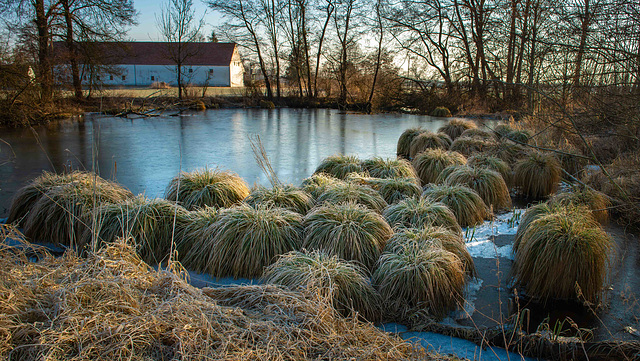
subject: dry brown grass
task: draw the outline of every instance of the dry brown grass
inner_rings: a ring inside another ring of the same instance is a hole
[[[188,284],[178,264],[173,264],[175,271],[155,270],[137,258],[134,248],[120,241],[84,258],[79,258],[70,253],[58,259],[44,254],[37,264],[29,260],[25,251],[0,244],[0,358],[25,361],[46,360],[132,360],[136,361],[167,360],[306,360],[312,358],[362,360],[406,359],[435,359],[435,357],[414,349],[407,343],[355,318],[341,318],[328,301],[320,297],[310,297],[272,285],[198,290]]]

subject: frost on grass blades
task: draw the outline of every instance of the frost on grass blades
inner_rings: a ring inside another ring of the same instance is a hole
[[[512,248],[511,244],[498,247],[491,238],[497,235],[516,235],[519,220],[525,209],[515,208],[508,212],[498,215],[491,221],[486,221],[480,226],[464,228],[466,244],[468,250],[472,257],[483,258],[489,258],[504,257],[513,260]]]

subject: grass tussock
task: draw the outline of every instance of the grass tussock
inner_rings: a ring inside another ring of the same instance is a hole
[[[317,173],[303,180],[301,188],[306,192],[310,194],[315,200],[330,187],[337,184],[345,184],[345,182],[332,176],[325,173]]]
[[[531,133],[526,130],[512,130],[504,137],[506,138],[513,141],[517,143],[528,144],[528,143],[531,138]]]
[[[410,128],[405,130],[401,135],[398,140],[397,147],[397,156],[400,158],[410,159],[410,146],[413,138],[422,133],[426,131],[420,127],[415,128]]]
[[[253,206],[258,206],[262,205],[268,207],[284,208],[304,215],[314,206],[314,202],[312,196],[303,190],[293,186],[288,185],[286,186],[277,186],[270,188],[259,186],[252,190],[245,200],[246,203]]]
[[[462,230],[453,213],[445,204],[423,197],[409,198],[401,201],[386,208],[383,214],[388,223],[392,226],[398,228],[422,228],[432,226],[441,226],[455,233],[461,234]]]
[[[419,247],[441,248],[455,254],[462,262],[465,274],[469,277],[476,277],[476,272],[473,259],[467,249],[462,235],[451,231],[442,227],[425,227],[421,228],[411,228],[398,230],[388,241],[384,251],[387,252],[400,253],[404,251],[408,248]]]
[[[451,146],[450,150],[458,152],[468,157],[469,156],[479,153],[481,153],[494,148],[497,144],[492,140],[486,140],[477,138],[473,138],[461,136],[455,140]]]
[[[94,176],[92,173],[75,171],[68,173],[57,174],[44,171],[43,174],[35,178],[28,184],[17,191],[12,200],[9,211],[7,222],[15,225],[19,227],[23,226],[29,213],[35,204],[46,192],[55,187],[64,185],[82,180],[90,181]],[[102,177],[95,180],[101,181]]]
[[[496,171],[502,176],[508,186],[512,181],[512,171],[510,166],[504,161],[497,157],[485,154],[476,154],[468,158],[467,163],[468,166],[476,168],[484,168]]]
[[[433,184],[443,184],[448,176],[452,173],[458,169],[462,167],[467,167],[467,165],[460,165],[456,164],[445,168],[441,171],[436,180]],[[425,187],[428,186],[427,184]]]
[[[177,254],[176,260],[180,262],[186,267],[191,269],[189,264],[185,263],[186,255],[190,253],[193,246],[199,244],[199,240],[206,234],[206,230],[214,224],[218,219],[219,210],[214,207],[204,207],[193,211],[189,211],[182,217],[179,228],[176,228],[175,243]]]
[[[542,202],[528,208],[520,219],[518,228],[514,239],[513,248],[514,253],[517,253],[521,243],[522,237],[531,223],[541,217],[548,215],[557,211],[560,208],[556,206],[552,206],[546,202]]]
[[[435,202],[440,202],[446,205],[454,214],[458,223],[463,227],[475,226],[484,222],[484,220],[491,218],[491,213],[482,199],[474,190],[462,185],[433,185],[426,188],[422,195],[427,198]]]
[[[420,310],[436,317],[441,318],[464,303],[463,290],[465,282],[465,274],[463,264],[455,254],[438,247],[426,245],[407,247],[399,252],[385,252],[380,258],[378,265],[372,277],[372,281],[392,312],[403,316]]]
[[[0,246],[0,314],[0,333],[4,341],[0,344],[0,358],[29,361],[42,360],[165,360],[175,358],[221,360],[268,359],[283,355],[292,360],[306,360],[311,355],[325,355],[333,359],[388,359],[435,358],[415,350],[411,345],[378,329],[372,324],[340,316],[326,300],[319,296],[309,296],[274,285],[198,289],[189,285],[179,273],[153,270],[137,256],[134,248],[122,243],[114,243],[83,259],[70,253],[61,258],[44,256],[36,263],[32,262],[22,250],[4,245]]]
[[[537,152],[532,152],[527,158],[523,159],[517,163],[514,169],[514,184],[518,187],[519,193],[528,198],[535,199],[540,199],[548,196],[556,191],[561,178],[561,168],[560,164],[553,154]]]
[[[493,130],[496,135],[499,139],[505,138],[508,134],[514,130],[510,125],[503,123],[501,123],[496,126]]]
[[[449,150],[450,143],[440,135],[426,131],[414,137],[412,141],[410,146],[410,150],[409,154],[411,159],[415,158],[418,154],[428,149],[438,149]]]
[[[521,239],[521,243],[516,254],[513,270],[515,285],[524,288],[529,296],[544,301],[551,299],[565,299],[584,300],[595,303],[599,300],[608,273],[609,257],[614,248],[614,242],[600,227],[586,207],[579,207],[571,205],[559,209],[555,212],[540,217],[529,224]]]
[[[317,198],[317,204],[321,205],[329,203],[335,204],[350,203],[355,203],[360,204],[376,212],[381,213],[387,205],[387,203],[379,193],[370,187],[354,183],[348,183],[344,184],[338,184],[329,188]]]
[[[421,187],[418,185],[419,181],[414,178],[374,179],[369,179],[368,184],[380,194],[388,204],[393,204],[407,198],[418,197],[422,191]]]
[[[508,141],[502,140],[492,147],[488,149],[486,153],[492,156],[499,158],[505,162],[512,167],[519,161],[527,157],[530,151],[525,146]]]
[[[249,195],[249,189],[245,181],[236,174],[232,172],[206,168],[190,172],[183,172],[178,176],[172,179],[165,192],[165,198],[170,201],[176,201],[188,210],[193,210],[200,207],[211,206],[209,207],[223,208],[230,207],[239,202]]]
[[[473,121],[469,121],[461,119],[452,119],[445,125],[441,127],[438,131],[443,133],[449,136],[453,141],[460,136],[461,136],[464,131],[471,129],[477,128],[477,125]]]
[[[149,264],[158,264],[169,256],[173,241],[178,239],[177,235],[188,222],[187,217],[188,213],[184,208],[164,199],[148,199],[142,195],[120,203],[108,204],[95,208],[93,212],[85,217],[85,222],[92,227],[85,230],[80,242],[81,248],[86,250],[103,248],[106,244],[111,244],[122,238],[131,238],[135,244],[136,250],[142,259]]]
[[[122,202],[132,197],[131,192],[117,184],[96,176],[78,179],[72,182],[51,188],[34,204],[24,224],[24,233],[32,240],[74,247],[78,245],[80,237],[87,227],[92,225],[86,221],[86,217],[94,208],[105,204]]]
[[[293,251],[281,256],[277,261],[266,269],[262,278],[268,283],[283,285],[292,290],[311,295],[319,295],[331,301],[332,306],[346,316],[352,315],[356,312],[369,321],[379,320],[381,315],[380,308],[381,301],[380,297],[371,284],[368,271],[356,263],[346,261],[322,251]]]
[[[302,215],[282,208],[271,208],[264,206],[258,206],[254,208],[244,203],[231,208],[224,209],[219,212],[217,221],[205,231],[198,244],[192,246],[191,252],[187,254],[185,262],[196,271],[205,271],[216,277],[252,278],[261,276],[264,268],[276,261],[277,257],[288,252],[299,249],[302,242],[303,232]]]
[[[497,137],[495,133],[489,130],[477,128],[472,128],[464,131],[460,136],[460,138],[471,138],[476,139],[493,142],[497,141]]]
[[[417,178],[416,172],[409,161],[402,159],[386,159],[379,157],[373,157],[375,158],[368,159],[362,162],[362,166],[365,172],[369,174],[369,176],[376,178],[383,178],[387,179],[392,178]]]
[[[362,173],[363,169],[361,161],[356,156],[336,155],[326,157],[315,170],[314,174],[325,173],[339,179],[345,179],[349,173]]]
[[[611,204],[607,196],[602,193],[587,187],[580,186],[570,191],[555,194],[548,202],[552,205],[570,206],[571,204],[576,205],[582,205],[591,210],[592,214],[597,221],[602,224],[607,224],[609,217],[608,208]]]
[[[462,165],[466,164],[466,158],[461,154],[456,152],[446,151],[438,149],[429,149],[418,155],[412,162],[417,174],[423,185],[436,182],[437,178],[444,169],[450,166],[457,165]]]
[[[487,206],[496,212],[509,208],[511,205],[511,199],[508,188],[503,178],[499,173],[489,169],[465,167],[461,167],[449,175],[445,181],[445,185],[464,185],[478,193]]]
[[[363,265],[368,269],[372,269],[379,257],[387,241],[393,233],[392,229],[381,215],[360,205],[347,203],[338,205],[332,204],[321,206],[313,210],[304,218],[305,232],[304,248],[314,250],[321,250],[349,261],[355,261]]]

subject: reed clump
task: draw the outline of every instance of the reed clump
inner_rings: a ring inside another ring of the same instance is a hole
[[[460,136],[460,138],[472,138],[487,141],[493,142],[497,140],[497,136],[494,132],[484,129],[476,128],[472,128],[464,131]]]
[[[436,182],[439,175],[445,168],[455,165],[462,165],[466,164],[466,158],[461,154],[457,152],[446,151],[438,149],[428,149],[417,156],[412,163],[423,185]]]
[[[85,218],[95,207],[111,203],[119,203],[132,197],[132,193],[118,184],[103,179],[97,176],[92,176],[75,180],[75,181],[51,188],[34,204],[24,225],[24,232],[30,239],[42,242],[50,242],[55,244],[74,247],[78,245],[79,239],[82,234],[91,224],[86,223]]]
[[[398,140],[397,147],[397,155],[399,158],[410,159],[410,146],[413,138],[426,131],[420,127],[415,128],[410,128],[405,130],[401,135]]]
[[[184,273],[152,269],[138,257],[133,246],[117,241],[82,259],[69,252],[61,259],[42,254],[38,262],[31,261],[23,249],[0,244],[0,329],[3,341],[0,345],[0,358],[29,361],[42,360],[165,360],[174,358],[220,360],[270,359],[285,355],[292,360],[306,360],[311,355],[323,355],[332,359],[437,359],[393,336],[379,330],[373,324],[340,316],[326,299],[318,295],[307,295],[274,285],[198,289],[186,283]]]
[[[165,198],[170,201],[176,201],[188,210],[193,210],[200,207],[209,206],[219,208],[225,208],[230,207],[239,202],[249,195],[249,189],[246,183],[243,179],[233,172],[206,168],[190,172],[184,172],[172,179],[165,192]]]
[[[410,146],[410,150],[409,154],[411,159],[415,158],[418,154],[428,149],[438,149],[449,150],[450,143],[440,135],[430,132],[426,131],[414,137],[412,141]]]
[[[337,184],[329,188],[317,198],[317,204],[320,205],[331,203],[333,204],[352,203],[360,204],[374,211],[381,213],[387,205],[387,203],[379,193],[370,187],[350,182],[351,183]]]
[[[393,204],[407,198],[417,197],[421,194],[422,190],[417,179],[413,178],[404,178],[382,179],[375,178],[367,180],[367,184],[378,192],[383,197],[387,204]]]
[[[469,121],[461,119],[452,119],[445,125],[441,127],[438,131],[443,133],[449,136],[453,141],[460,136],[461,136],[464,131],[471,129],[477,128],[477,125],[473,121]]]
[[[263,205],[269,207],[276,207],[287,209],[304,215],[315,205],[312,196],[308,193],[296,187],[288,185],[283,186],[276,186],[269,188],[259,186],[252,190],[251,192],[244,201],[248,204],[254,206]]]
[[[427,198],[435,202],[440,202],[446,205],[453,213],[460,226],[465,227],[478,225],[491,218],[491,213],[481,197],[473,190],[463,185],[431,185],[425,189],[422,196]]]
[[[473,138],[464,136],[460,136],[453,142],[450,148],[451,152],[452,151],[458,152],[468,157],[475,154],[484,152],[495,147],[496,146],[496,142],[492,140],[486,140],[477,138]]]
[[[410,162],[403,159],[386,159],[379,157],[375,157],[363,161],[362,164],[363,170],[370,176],[376,178],[383,178],[387,179],[392,178],[418,178]]]
[[[184,208],[164,199],[149,199],[143,196],[138,196],[120,203],[102,205],[86,216],[84,221],[92,227],[85,229],[79,243],[82,250],[99,249],[122,238],[131,238],[140,257],[149,264],[157,264],[166,259],[169,255],[172,248],[172,243],[181,229],[187,224],[187,217],[188,213]]]
[[[494,213],[511,207],[511,199],[508,188],[503,178],[499,173],[489,169],[465,167],[461,167],[449,175],[445,181],[445,185],[455,185],[457,184],[466,186],[477,192],[487,206],[492,208]]]
[[[524,288],[528,295],[543,302],[553,299],[582,300],[596,304],[600,298],[608,272],[610,255],[614,248],[614,242],[600,227],[585,206],[568,205],[546,215],[542,215],[528,225],[521,238],[512,271],[515,286]]]
[[[328,204],[315,208],[304,219],[305,231],[304,248],[312,250],[320,250],[348,261],[355,261],[363,265],[368,269],[372,269],[379,257],[387,241],[393,233],[392,229],[381,215],[361,205],[350,203],[344,204]]]
[[[528,157],[521,160],[517,163],[514,169],[514,184],[518,187],[518,191],[525,197],[533,199],[540,199],[548,196],[556,191],[561,178],[561,166],[557,159],[551,153],[531,152]]]
[[[314,174],[325,173],[333,177],[344,180],[349,173],[362,173],[363,169],[361,161],[357,156],[337,155],[326,157],[315,170]]]
[[[388,223],[395,228],[422,228],[430,226],[441,226],[446,228],[457,234],[461,234],[462,230],[453,213],[445,204],[431,200],[425,197],[419,197],[415,198],[409,198],[389,206],[385,209],[383,214]]]
[[[266,269],[262,278],[268,283],[283,285],[292,290],[311,295],[319,295],[331,301],[332,306],[346,316],[352,315],[356,312],[369,321],[374,321],[380,319],[380,297],[371,285],[369,272],[359,264],[346,261],[322,251],[293,251],[281,256],[277,261]]]
[[[430,114],[431,116],[436,117],[451,117],[452,115],[450,111],[447,107],[441,106],[437,106]]]

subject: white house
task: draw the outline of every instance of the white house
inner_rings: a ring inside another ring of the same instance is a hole
[[[81,75],[83,83],[87,83],[94,77],[93,81],[112,86],[149,86],[155,83],[163,82],[177,86],[177,69],[175,59],[171,54],[173,44],[161,42],[122,42],[114,43],[104,42],[96,44],[101,58],[101,63],[109,65],[109,70],[104,70],[93,74],[83,65]],[[244,87],[244,68],[235,43],[221,43],[199,42],[197,43],[188,43],[189,54],[183,58],[182,74],[183,84],[191,84],[201,86],[224,87]]]

